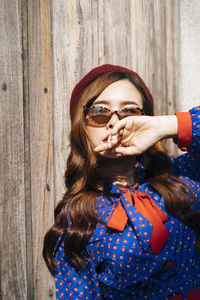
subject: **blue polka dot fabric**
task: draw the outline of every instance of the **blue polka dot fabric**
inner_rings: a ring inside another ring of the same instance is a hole
[[[106,197],[98,196],[96,204],[99,217],[105,222],[99,222],[95,231],[92,235],[88,243],[87,247],[90,254],[90,260],[86,268],[77,272],[68,257],[64,255],[64,236],[60,237],[55,250],[58,266],[55,273],[56,289],[56,299],[84,300],[117,299],[124,300],[141,299],[169,299],[177,293],[181,293],[184,300],[187,298],[186,292],[200,287],[200,254],[195,251],[195,234],[193,230],[179,220],[167,214],[164,206],[164,202],[161,196],[144,181],[145,171],[144,167],[138,163],[139,178],[137,185],[129,188],[132,195],[135,189],[150,196],[169,219],[164,225],[168,231],[169,237],[160,252],[156,254],[152,252],[150,244],[152,225],[140,212],[135,209],[134,204],[127,203],[123,196],[124,191],[117,187],[111,184],[107,184],[106,188],[111,192],[111,196]],[[188,185],[194,193],[193,209],[200,209],[200,107],[195,107],[190,112],[193,126],[192,129],[192,143],[190,153],[186,153],[176,158],[172,158],[173,173]],[[110,228],[106,225],[119,201],[121,201],[126,211],[128,218],[125,228],[121,231]]]

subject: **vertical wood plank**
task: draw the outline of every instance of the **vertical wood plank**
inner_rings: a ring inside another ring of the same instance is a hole
[[[2,0],[0,3],[0,23],[1,33],[0,66],[0,161],[1,168],[0,177],[0,248],[0,269],[1,287],[0,298],[5,299],[27,299],[26,262],[26,242],[25,219],[25,202],[24,179],[24,140],[23,107],[22,63],[21,32],[21,1]]]
[[[131,26],[130,9],[130,5],[129,0],[111,0],[107,1],[98,1],[98,16],[99,38],[99,65],[106,63],[121,65],[127,67],[131,67],[131,51],[130,53],[131,45]]]
[[[22,33],[22,46],[23,68],[23,93],[24,115],[24,170],[25,192],[25,205],[26,227],[26,262],[27,284],[27,299],[34,299],[33,274],[33,256],[32,233],[32,217],[30,212],[32,211],[31,196],[31,171],[30,164],[31,166],[30,159],[30,126],[29,103],[29,96],[28,87],[29,83],[28,70],[28,13],[28,4],[27,0],[21,0],[21,11]]]
[[[166,44],[165,64],[166,68],[166,87],[167,91],[166,100],[166,110],[168,114],[172,114],[177,111],[179,106],[178,103],[179,94],[178,93],[178,81],[179,57],[179,43],[180,39],[179,34],[180,36],[179,29],[179,1],[174,1],[169,0],[164,2],[165,16],[165,23],[168,26],[165,26]]]
[[[34,299],[52,299],[55,294],[54,281],[52,277],[49,273],[46,267],[42,257],[43,239],[46,232],[53,223],[54,207],[54,191],[53,168],[53,134],[52,129],[53,125],[52,96],[51,65],[51,31],[50,8],[50,2],[46,0],[37,0],[35,1],[28,1],[28,51],[29,55],[28,60],[29,70],[28,74],[29,82],[29,104],[30,126],[30,157],[31,179],[31,201],[32,210],[28,213],[32,220],[32,233],[33,277]]]

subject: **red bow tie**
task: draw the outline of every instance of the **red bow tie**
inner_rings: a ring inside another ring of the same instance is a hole
[[[148,194],[144,193],[134,190],[134,205],[137,210],[151,223],[153,227],[151,237],[150,245],[153,253],[159,253],[162,248],[166,242],[168,238],[168,232],[166,228],[163,223],[169,219],[162,211]],[[121,231],[123,230],[127,222],[128,218],[127,214],[121,202],[121,200],[113,213],[107,224],[108,227]],[[129,189],[125,188],[119,188],[125,192],[123,195],[128,202],[133,205],[131,194]]]

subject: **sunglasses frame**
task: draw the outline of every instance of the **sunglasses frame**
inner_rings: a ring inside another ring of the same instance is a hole
[[[95,123],[91,124],[89,124],[89,126],[96,127],[103,127],[107,125],[107,124],[111,118],[114,113],[116,113],[119,119],[120,120],[121,120],[120,116],[120,112],[124,109],[118,111],[118,110],[113,111],[105,107],[99,106],[95,106],[93,105],[89,106],[85,105],[87,106],[83,106],[84,113],[85,115],[85,119],[87,115],[90,110],[90,109],[100,107],[98,108],[102,108],[110,112],[110,116],[107,122],[107,123],[97,123],[96,122],[97,126],[95,126]],[[138,107],[135,108],[135,109],[141,112],[141,116],[144,115],[144,110]]]

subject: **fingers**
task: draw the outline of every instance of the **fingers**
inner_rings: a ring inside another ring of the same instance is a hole
[[[94,149],[95,152],[99,152],[104,151],[111,149],[116,152],[116,147],[121,146],[130,146],[130,142],[131,138],[130,135],[130,131],[127,127],[128,124],[127,121],[128,118],[121,120],[117,122],[116,123],[113,128],[107,141],[103,143],[95,148]],[[129,123],[129,125],[128,127],[131,125]]]
[[[115,135],[117,134],[122,135],[124,129],[126,125],[126,120],[124,119],[125,120],[121,120],[117,122],[116,123],[113,128],[111,134],[111,135]]]
[[[104,151],[110,149],[111,149],[116,146],[119,142],[119,135],[110,135],[107,141],[107,142],[104,143],[100,145],[95,148],[94,149],[95,152],[99,152]]]
[[[107,141],[104,143],[100,145],[95,148],[94,149],[95,152],[99,152],[104,151],[110,149],[114,146],[116,139],[117,138],[115,138],[110,135]]]

